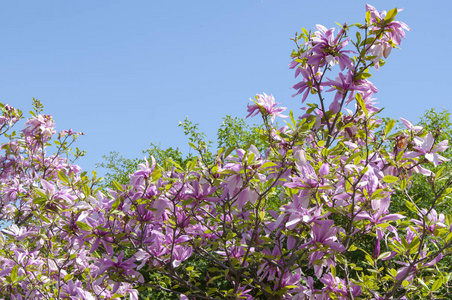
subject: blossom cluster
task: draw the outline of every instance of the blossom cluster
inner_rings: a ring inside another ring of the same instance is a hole
[[[431,162],[435,167],[448,160],[439,154],[448,148],[448,141],[437,141],[435,135],[403,119],[406,128],[390,135],[395,122],[384,122],[378,116],[373,97],[377,90],[369,80],[371,67],[378,69],[393,47],[400,44],[406,25],[394,20],[398,9],[380,13],[368,4],[366,24],[354,26],[365,32],[364,38],[353,42],[348,34],[350,28],[344,25],[337,34],[320,24],[312,35],[305,30],[295,41],[305,40],[294,53],[290,66],[303,80],[293,86],[304,102],[309,94],[317,94],[319,102],[304,108],[305,114],[298,119],[283,115],[272,95],[258,95],[248,107],[248,116],[262,115],[265,127],[262,133],[269,146],[263,150],[252,144],[245,149],[220,149],[212,163],[203,158],[203,154],[182,166],[171,160],[159,165],[152,157],[140,165],[127,184],[112,183],[113,189],[102,189],[95,174],[90,178],[66,158],[72,152],[70,145],[79,133],[67,130],[58,134],[56,153],[48,155],[47,150],[56,132],[51,116],[37,114],[28,120],[19,137],[3,144],[0,160],[0,219],[5,222],[0,234],[0,299],[112,299],[122,297],[138,300],[139,288],[173,293],[184,299],[400,299],[411,293],[426,293],[431,296],[445,280],[431,268],[450,252],[452,241],[450,217],[437,210],[436,201],[444,196],[445,188],[424,208],[409,197],[410,178],[416,173],[428,176],[434,185],[434,174],[424,163]],[[397,189],[406,192],[408,212],[391,212],[392,197]],[[6,104],[1,119],[4,133],[19,119]],[[287,126],[278,129],[273,127],[275,117],[287,118]],[[338,67],[339,72],[335,80],[326,77]],[[421,279],[428,277],[434,283],[432,288]],[[351,44],[356,48],[346,49]]]

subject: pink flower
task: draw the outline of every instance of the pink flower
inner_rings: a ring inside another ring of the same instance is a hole
[[[420,126],[415,126],[410,122],[407,120],[403,118],[400,118],[400,119],[407,128],[415,133],[421,132],[420,131],[424,128]]]
[[[371,46],[368,52],[369,53],[373,56],[375,56],[372,60],[376,70],[378,71],[379,69],[379,64],[380,60],[382,57],[386,58],[390,55],[392,48],[392,46],[387,39],[383,39]]]
[[[311,90],[314,92],[322,91],[322,85],[318,86],[317,88],[316,83],[316,82],[320,82],[321,78],[323,74],[322,72],[316,72],[318,71],[314,70],[319,68],[309,69],[298,68],[297,71],[299,70],[299,74],[302,74],[304,80],[292,86],[292,88],[298,90],[296,91],[298,92],[291,96],[294,97],[298,95],[303,93],[302,102],[303,103],[306,99],[308,95]]]
[[[387,23],[385,19],[386,14],[385,10],[380,13],[376,10],[376,8],[366,3],[366,11],[371,11],[371,17],[370,21],[374,26],[371,31],[378,31],[384,28],[385,30],[385,34],[388,38],[390,40],[397,45],[401,45],[401,38],[405,38],[405,34],[404,30],[410,31],[410,29],[405,23],[398,21],[394,21]],[[402,9],[397,10],[402,12]]]
[[[433,148],[434,140],[432,133],[428,133],[426,137],[421,138],[419,137],[415,137],[414,140],[416,146],[412,147],[418,152],[408,152],[404,157],[414,158],[419,156],[424,155],[427,160],[431,162],[436,166],[440,164],[440,161],[449,161],[449,159],[445,158],[435,152],[442,152],[448,148],[448,140],[441,141],[435,148]]]
[[[139,283],[144,281],[142,275],[134,270],[137,266],[134,262],[136,261],[135,257],[130,258],[124,261],[124,254],[122,250],[118,257],[114,258],[110,258],[104,255],[104,258],[100,259],[98,263],[97,262],[98,267],[97,271],[94,272],[97,277],[105,272],[112,273],[117,273],[123,275],[127,277],[132,276],[138,278]],[[120,287],[117,285],[116,289]]]
[[[314,36],[312,39],[312,46],[311,53],[313,54],[308,57],[308,64],[317,65],[321,67],[327,64],[333,66],[338,63],[342,72],[346,67],[351,68],[354,66],[351,60],[345,53],[355,53],[350,50],[342,50],[348,43],[349,39],[342,41],[341,40],[342,35],[344,31],[342,28],[336,38],[334,35],[334,28],[328,29],[321,25],[315,25],[319,31],[314,32]]]
[[[317,221],[315,225],[313,225],[311,235],[313,239],[309,242],[300,247],[304,248],[310,245],[315,245],[320,244],[325,246],[328,245],[332,249],[339,252],[343,252],[346,248],[336,240],[338,240],[336,235],[338,228],[333,226],[334,222],[333,220],[320,220],[322,221]]]
[[[277,115],[282,118],[287,118],[287,116],[280,114],[288,108],[284,107],[280,107],[276,108],[277,103],[275,103],[275,98],[271,95],[266,95],[265,92],[262,96],[261,94],[256,95],[255,100],[249,99],[255,103],[254,105],[248,105],[247,111],[250,113],[246,117],[252,117],[256,115],[260,112],[264,116],[268,115],[272,116],[272,123]]]

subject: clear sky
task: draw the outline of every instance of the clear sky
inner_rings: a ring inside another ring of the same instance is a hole
[[[365,1],[243,0],[109,1],[30,1],[1,1],[0,18],[0,101],[29,112],[33,96],[43,101],[46,113],[54,116],[58,130],[71,128],[86,134],[78,140],[78,147],[88,153],[79,163],[83,169],[90,170],[110,151],[116,151],[129,158],[142,157],[141,150],[148,148],[150,142],[161,143],[163,147],[173,146],[186,150],[186,140],[178,123],[187,116],[213,139],[224,115],[245,117],[248,99],[258,93],[272,93],[278,102],[293,109],[296,115],[300,114],[301,98],[290,98],[294,91],[289,88],[297,82],[287,67],[294,44],[289,38],[302,28],[313,29],[317,23],[329,28],[344,23],[364,22]],[[452,110],[449,75],[451,51],[451,36],[448,32],[452,26],[450,1],[388,1],[371,2],[378,10],[389,10],[396,7],[405,9],[396,18],[412,27],[400,50],[393,50],[386,65],[370,80],[378,87],[378,107],[385,107],[384,116],[401,117],[417,122],[426,110],[431,108]]]

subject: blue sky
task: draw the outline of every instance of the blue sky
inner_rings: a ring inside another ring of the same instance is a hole
[[[164,147],[179,147],[187,151],[186,140],[178,123],[187,116],[213,139],[224,115],[245,117],[248,99],[258,93],[272,93],[277,101],[299,113],[301,98],[290,98],[294,91],[289,88],[297,82],[287,67],[294,44],[289,38],[302,28],[313,29],[317,23],[329,28],[344,23],[363,22],[366,1],[237,0],[173,1],[2,1],[0,12],[0,100],[28,112],[34,96],[45,104],[45,113],[53,115],[59,130],[71,128],[86,134],[78,140],[78,147],[87,151],[87,156],[78,162],[83,169],[90,170],[110,151],[116,151],[129,158],[142,157],[141,150],[148,148],[150,142],[159,143]],[[446,32],[452,27],[451,8],[447,1],[412,1],[378,1],[370,3],[380,10],[404,7],[397,19],[407,23],[411,28],[402,44],[402,49],[393,51],[386,64],[371,80],[378,88],[379,107],[386,107],[383,115],[395,118],[403,117],[416,123],[426,110],[431,108],[452,110],[448,74],[451,49],[451,35]]]

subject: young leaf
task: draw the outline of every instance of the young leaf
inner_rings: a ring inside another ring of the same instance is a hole
[[[394,126],[395,125],[395,121],[394,119],[390,119],[386,124],[385,129],[385,136],[387,136],[390,132]]]
[[[389,175],[387,175],[383,177],[382,180],[387,183],[393,183],[399,180],[399,178],[395,176]]]
[[[368,112],[363,99],[361,94],[360,93],[356,93],[355,97],[357,101],[357,102],[365,114],[367,118],[368,115]]]
[[[123,188],[117,181],[113,180],[112,183],[115,188],[116,189],[122,192],[125,190]]]
[[[431,290],[434,291],[436,291],[442,286],[443,282],[442,278],[440,278],[436,280],[435,281],[432,286]]]
[[[12,268],[11,273],[11,281],[14,282],[16,281],[17,277],[18,265],[16,265]]]
[[[60,170],[59,172],[58,170],[58,178],[62,181],[67,184],[69,184],[69,179],[66,175],[64,171]]]
[[[395,18],[395,15],[396,17],[398,11],[397,8],[395,8],[387,12],[386,16],[385,17],[385,21],[388,21],[394,18]]]
[[[79,228],[85,231],[91,231],[92,229],[88,224],[78,221],[76,223]]]
[[[111,211],[112,209],[112,211],[116,210],[119,206],[120,202],[120,197],[117,197],[117,198],[113,204],[112,205]]]
[[[368,10],[366,13],[366,24],[370,24],[371,14],[370,10],[369,12]]]

